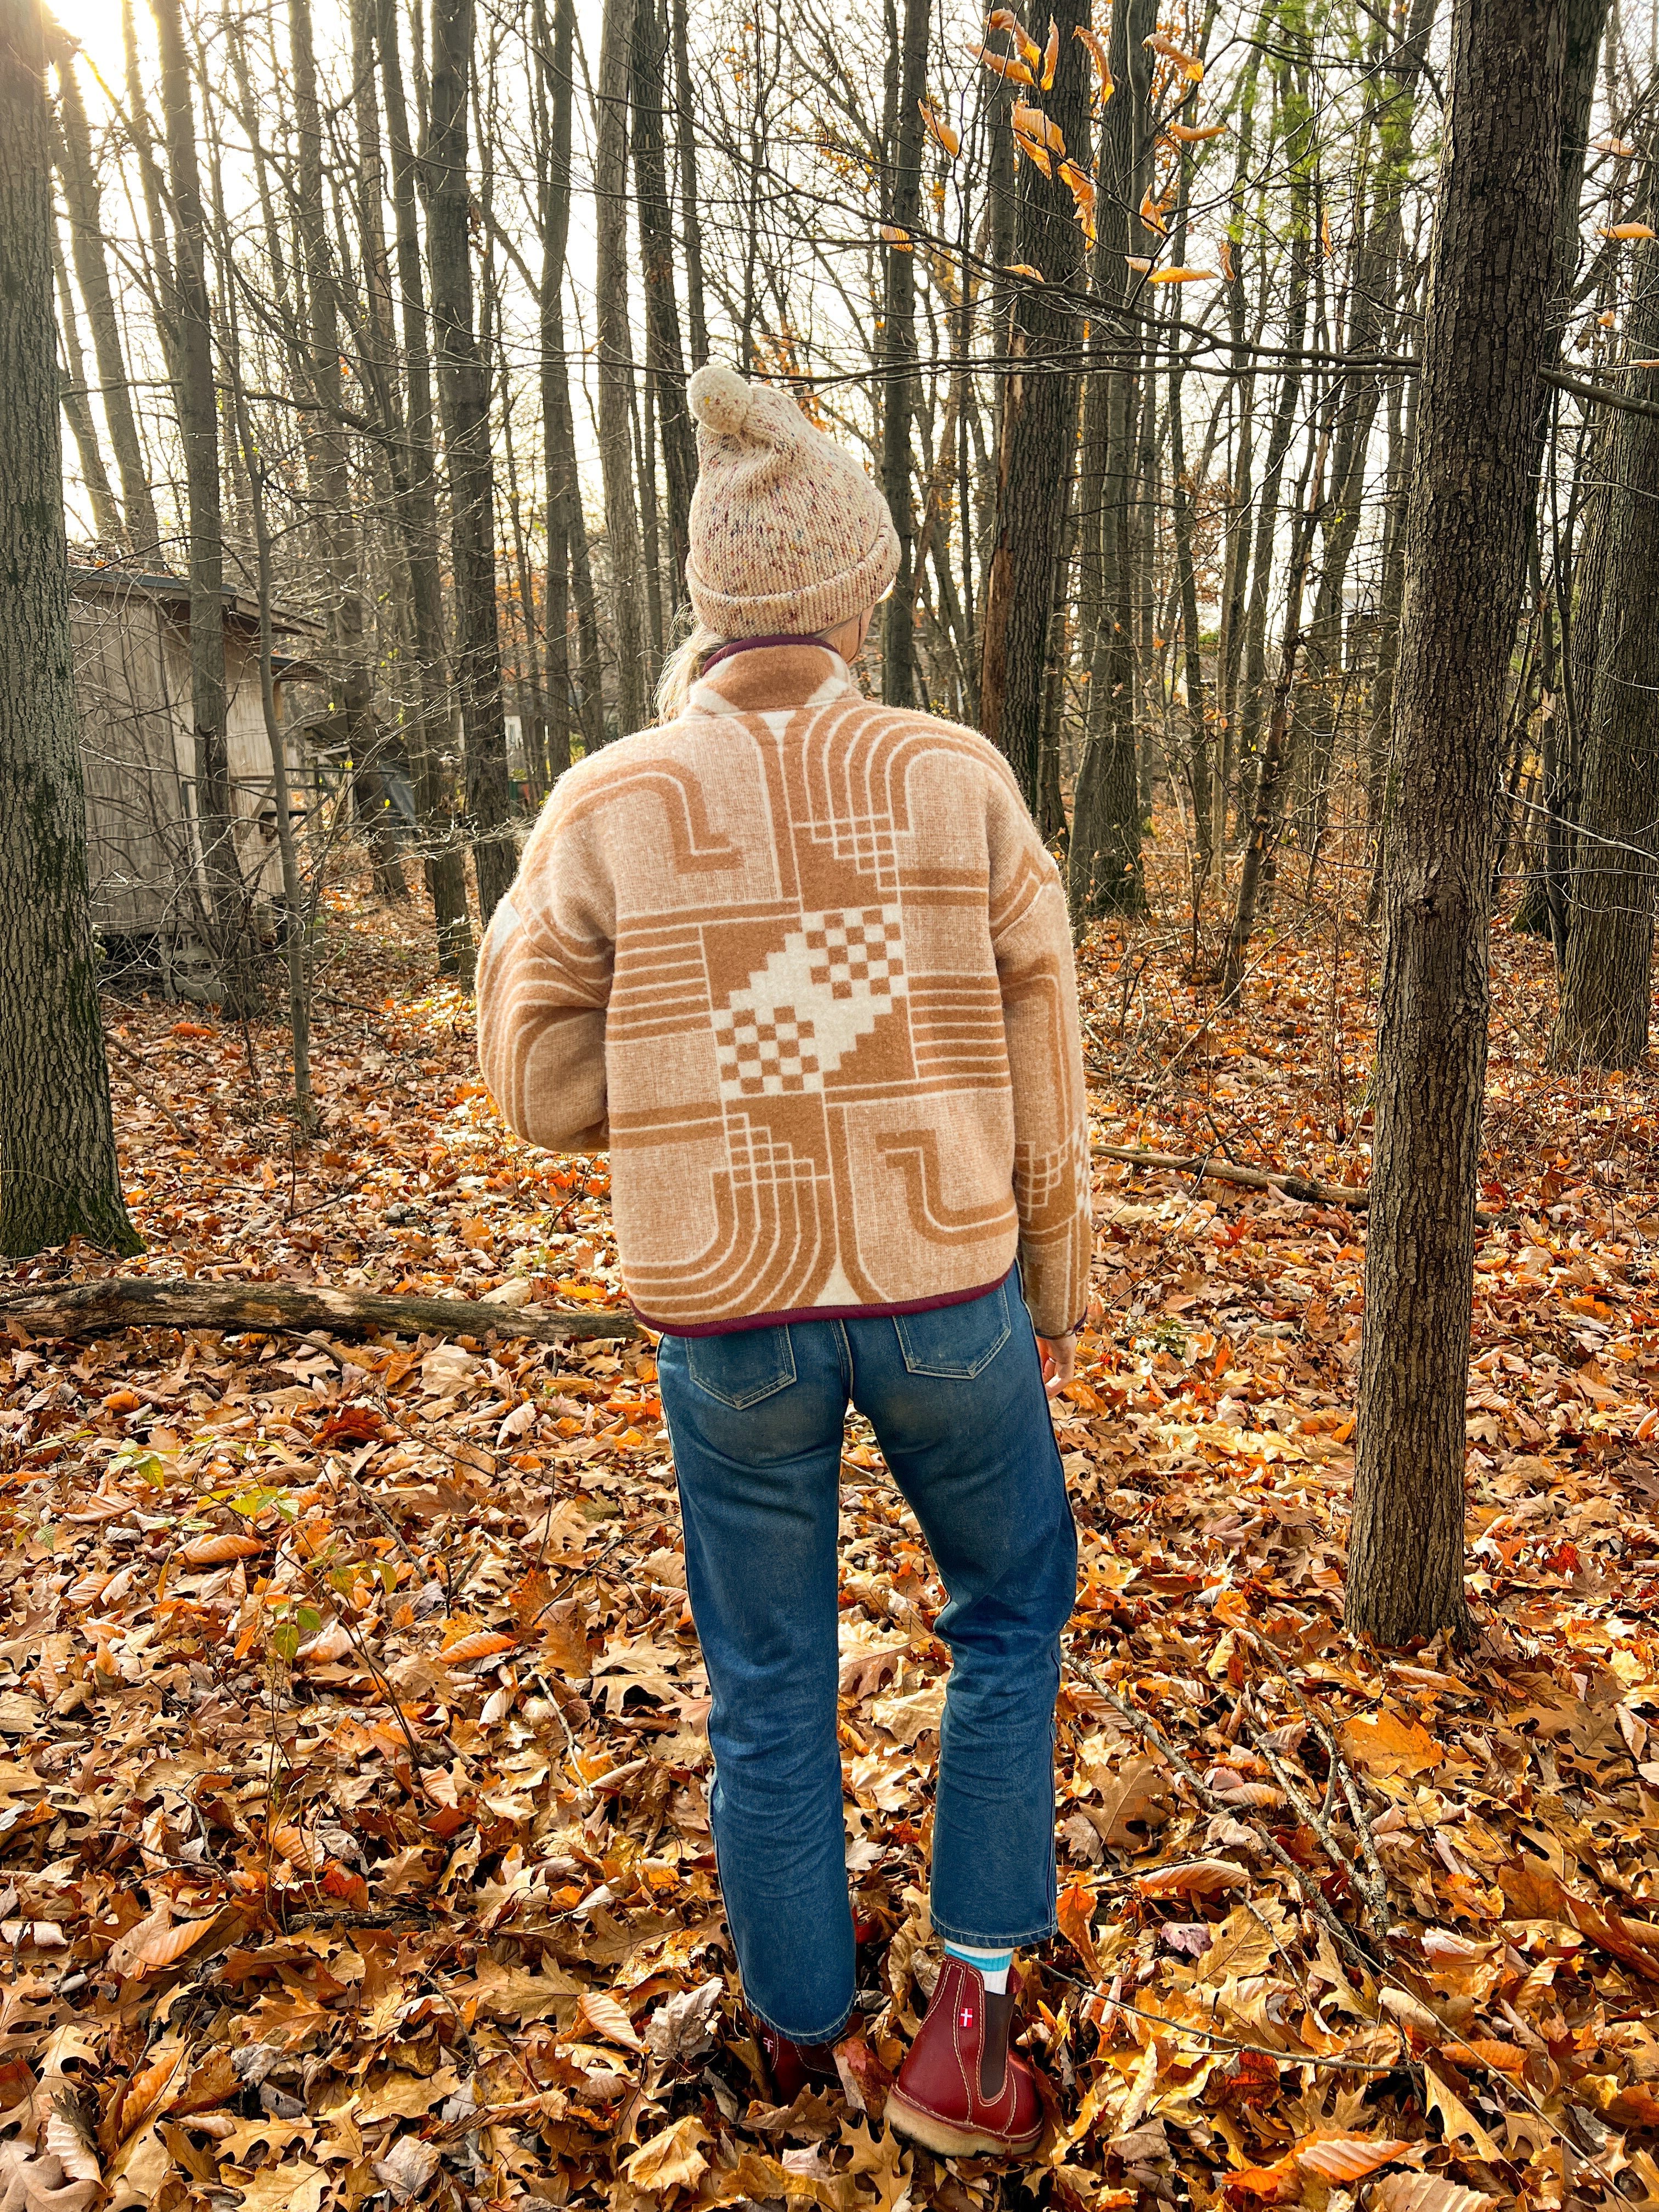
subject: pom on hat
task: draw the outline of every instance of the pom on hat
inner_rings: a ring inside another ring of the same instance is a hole
[[[687,387],[688,404],[695,418],[717,434],[734,436],[741,434],[750,414],[750,386],[734,369],[724,364],[709,363],[695,373]]]

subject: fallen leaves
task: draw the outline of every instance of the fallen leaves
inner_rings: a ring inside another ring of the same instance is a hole
[[[860,1931],[859,2031],[791,2114],[765,2105],[720,1909],[708,1822],[708,1688],[689,1616],[672,1471],[648,1346],[536,1351],[509,1338],[524,1293],[602,1306],[620,1295],[601,1172],[514,1146],[471,1085],[465,1003],[428,979],[381,1017],[397,1048],[366,1080],[359,1034],[318,1052],[335,1164],[271,1147],[221,1072],[218,1033],[142,1008],[119,1017],[160,1044],[202,1149],[148,1129],[142,1217],[165,1265],[256,1264],[478,1297],[480,1333],[464,1345],[133,1334],[105,1345],[7,1348],[0,1671],[0,2107],[14,2112],[0,2191],[17,2212],[191,2200],[232,2211],[463,2200],[472,2191],[668,2211],[780,2199],[852,2212],[987,2202],[988,2178],[902,2147],[877,2116],[932,1985],[927,1854],[950,1662],[934,1626],[946,1596],[862,1424],[848,1440],[839,1689],[849,1876]],[[1126,1710],[1068,1674],[1057,1717],[1060,1942],[1024,1954],[1026,2050],[1044,2074],[1053,2131],[1024,2184],[1071,2212],[1156,2202],[1490,2212],[1608,2197],[1597,2169],[1659,2196],[1656,1791],[1659,1791],[1659,1333],[1647,1297],[1654,1119],[1647,1076],[1627,1079],[1615,1139],[1568,1085],[1503,1062],[1498,1036],[1470,1386],[1470,1570],[1483,1643],[1385,1661],[1348,1643],[1340,1623],[1364,1217],[1103,1160],[1096,1303],[1055,1425],[1080,1525],[1073,1647]],[[1104,1119],[1154,1070],[1162,1103],[1121,1133],[1188,1155],[1228,1128],[1248,1158],[1334,1183],[1363,1173],[1328,1134],[1331,948],[1273,947],[1242,1021],[1118,1030],[1123,941],[1103,931],[1084,948],[1083,992]],[[1387,1938],[1363,1938],[1361,1822],[1386,1875]],[[1534,1004],[1542,977],[1495,939],[1499,1009]],[[1205,1800],[1134,1724],[1155,1724]]]

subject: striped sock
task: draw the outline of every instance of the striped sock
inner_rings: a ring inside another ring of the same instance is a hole
[[[980,1973],[987,1991],[998,1994],[1006,1993],[1013,1953],[1012,1948],[977,1948],[946,1940],[945,1947],[947,1955],[956,1957],[974,1966]]]

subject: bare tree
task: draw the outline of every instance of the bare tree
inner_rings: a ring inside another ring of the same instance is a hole
[[[1356,1475],[1346,1619],[1350,1630],[1389,1644],[1468,1627],[1462,1583],[1464,1440],[1479,1142],[1486,1056],[1491,869],[1506,667],[1515,632],[1531,492],[1528,460],[1548,300],[1537,272],[1548,265],[1560,192],[1558,159],[1565,40],[1561,0],[1526,0],[1501,10],[1455,0],[1445,121],[1430,267],[1395,716],[1395,794],[1389,846]]]
[[[627,234],[627,134],[634,0],[605,0],[598,98],[595,159],[597,324],[599,458],[603,478],[612,618],[616,631],[619,732],[626,733],[644,726],[648,711],[643,559],[634,471],[631,395],[634,369],[629,331]]]
[[[9,581],[0,597],[0,1252],[21,1258],[79,1236],[123,1255],[143,1249],[125,1211],[115,1149],[88,888],[85,813],[70,639],[52,293],[51,161],[43,22],[39,0],[0,0],[0,557]]]
[[[1659,589],[1659,419],[1621,410],[1608,426],[1601,547],[1583,624],[1593,682],[1579,684],[1576,706],[1586,731],[1585,760],[1559,1010],[1550,1053],[1559,1061],[1626,1069],[1641,1065],[1648,1049],[1656,878],[1659,874],[1659,635],[1653,616]],[[1626,338],[1632,362],[1640,364],[1659,348],[1659,246],[1650,240],[1639,249]],[[1636,364],[1626,372],[1628,393],[1651,404],[1659,398],[1659,372]]]
[[[428,141],[428,236],[439,384],[449,478],[455,630],[454,670],[464,731],[466,795],[481,917],[487,923],[516,872],[516,850],[508,820],[508,784],[495,567],[494,480],[487,377],[476,333],[471,259],[471,209],[468,182],[468,93],[472,77],[472,0],[432,0],[431,124]]]
[[[59,136],[56,150],[69,210],[72,254],[76,280],[91,328],[103,410],[119,475],[125,538],[129,550],[153,560],[160,538],[146,459],[137,423],[105,252],[100,200],[93,161],[89,126],[74,62],[72,43],[60,32],[53,31],[52,52],[59,90]]]

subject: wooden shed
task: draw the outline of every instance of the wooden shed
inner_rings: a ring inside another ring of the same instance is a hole
[[[104,941],[141,939],[158,953],[165,975],[193,939],[200,872],[189,658],[189,586],[183,579],[121,570],[71,569],[70,607],[87,810],[93,917]],[[271,757],[260,698],[258,605],[233,591],[223,593],[229,763],[234,796],[238,859],[251,890],[263,900],[281,890]],[[285,653],[276,664],[279,722],[285,722],[284,684],[319,679],[321,672],[295,651],[320,634],[320,625],[291,614],[273,622]],[[284,738],[291,805],[304,805],[308,771],[297,729]]]

